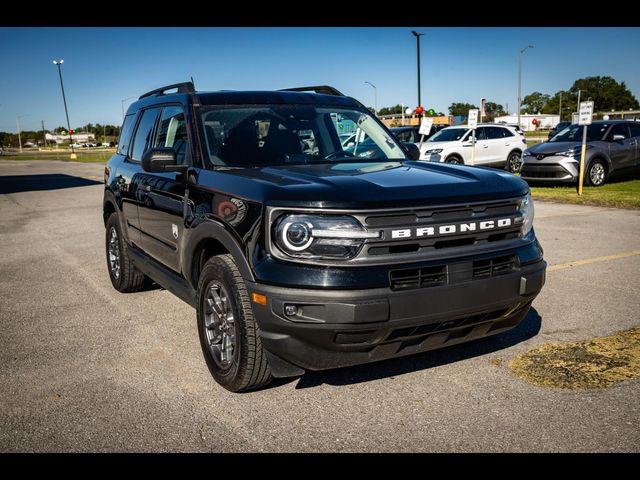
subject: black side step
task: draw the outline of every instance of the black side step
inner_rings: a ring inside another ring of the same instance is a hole
[[[195,290],[181,277],[168,269],[156,261],[146,256],[134,248],[129,247],[129,253],[135,266],[142,272],[164,288],[172,293],[193,307],[197,308],[196,295]]]

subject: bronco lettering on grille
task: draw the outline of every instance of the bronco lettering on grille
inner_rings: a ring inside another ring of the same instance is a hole
[[[521,222],[522,218],[502,218],[495,220],[488,220],[476,222],[467,222],[455,224],[441,225],[425,227],[397,229],[391,230],[391,239],[405,239],[425,237],[437,236],[488,230],[513,226]]]

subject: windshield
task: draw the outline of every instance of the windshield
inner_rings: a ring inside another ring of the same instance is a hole
[[[426,141],[429,142],[458,141],[464,136],[468,129],[464,128],[445,128],[432,136]]]
[[[562,130],[548,142],[581,142],[583,135],[583,126],[576,124],[572,124]],[[603,137],[610,125],[609,123],[600,123],[587,126],[587,141],[593,141],[602,140]]]
[[[202,110],[201,116],[210,164],[214,166],[239,167],[258,167],[279,165],[329,163],[333,162],[407,160],[406,155],[398,143],[370,114],[358,110],[300,105],[266,105],[246,107],[209,107]],[[366,155],[361,154],[366,146]],[[347,133],[352,134],[345,139]]]

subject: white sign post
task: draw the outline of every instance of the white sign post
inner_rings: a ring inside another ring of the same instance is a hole
[[[584,167],[586,152],[587,130],[587,126],[591,125],[592,121],[594,105],[594,101],[588,101],[584,102],[581,102],[579,106],[579,113],[578,124],[583,126],[583,134],[579,174],[578,195],[582,195],[584,172]]]
[[[419,147],[420,151],[422,149],[422,145],[424,140],[424,136],[429,134],[432,128],[433,122],[433,118],[429,117],[423,117],[422,121],[421,122],[419,130],[419,134],[421,135]]]
[[[478,109],[470,109],[468,116],[468,126],[472,131],[472,147],[470,165],[474,165],[475,161],[475,131],[477,127],[478,115],[479,112]]]

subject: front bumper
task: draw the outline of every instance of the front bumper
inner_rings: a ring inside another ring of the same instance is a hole
[[[462,280],[465,269],[456,269],[448,284],[400,291],[387,288],[343,291],[281,287],[247,282],[248,291],[264,294],[268,299],[267,305],[253,304],[253,310],[260,329],[260,337],[269,359],[273,375],[277,377],[300,375],[306,370],[321,370],[365,363],[403,356],[464,342],[499,333],[514,327],[525,317],[533,300],[544,286],[546,262],[540,259],[533,263],[517,267],[513,272],[480,279]],[[287,316],[285,306],[295,306],[298,312]]]
[[[525,156],[520,174],[524,180],[558,182],[573,182],[577,181],[579,174],[579,164],[573,157],[557,156],[548,156],[539,161],[533,156]]]

